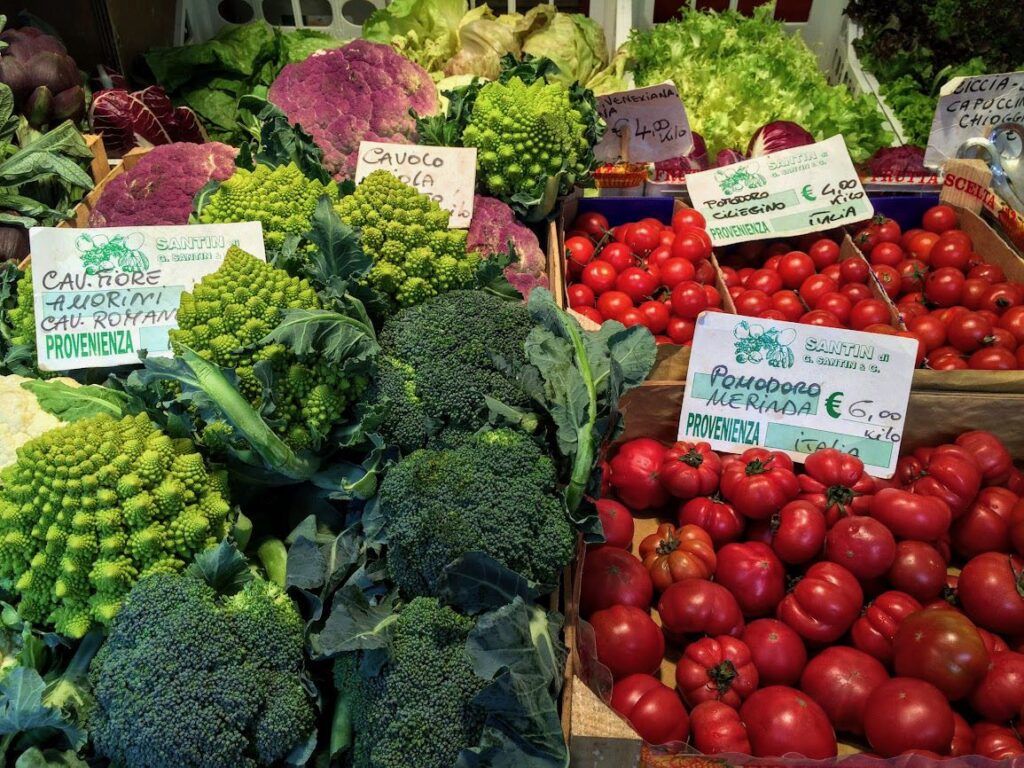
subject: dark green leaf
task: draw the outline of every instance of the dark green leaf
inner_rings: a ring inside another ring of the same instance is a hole
[[[526,578],[502,565],[491,557],[481,552],[471,552],[446,566],[438,584],[438,598],[465,614],[473,615],[509,604],[517,597],[533,602],[540,595],[537,587]]]
[[[102,414],[120,418],[126,415],[133,415],[143,412],[143,405],[132,396],[124,392],[97,385],[71,386],[64,382],[53,380],[29,380],[20,385],[35,395],[42,409],[65,422],[70,422]]]
[[[306,237],[315,246],[315,250],[308,256],[308,273],[322,285],[328,285],[332,279],[349,280],[363,276],[372,266],[372,260],[362,249],[357,232],[341,220],[328,197],[323,195],[318,202],[311,223],[311,229]]]
[[[314,658],[330,658],[346,651],[379,649],[388,646],[388,628],[397,618],[394,593],[388,594],[379,603],[371,605],[363,593],[356,586],[348,585],[334,593],[330,614],[321,632],[310,637]]]
[[[228,595],[236,593],[253,578],[247,560],[235,546],[226,540],[217,545],[199,554],[186,570],[189,575],[203,580],[217,592]]]
[[[326,310],[291,309],[284,312],[281,322],[273,331],[260,341],[261,344],[276,343],[284,344],[300,357],[314,355],[332,365],[339,365],[345,362],[346,368],[370,361],[376,355],[378,347],[373,337],[372,327],[363,322],[339,313]]]
[[[70,750],[60,751],[51,749],[41,750],[37,747],[31,747],[20,755],[15,763],[13,768],[89,768],[86,762],[78,758],[75,752]]]
[[[65,719],[59,711],[44,704],[43,698],[47,685],[36,670],[20,667],[16,667],[8,673],[0,683],[0,735],[7,736],[45,728],[51,728],[62,732],[70,746],[77,749],[84,745],[86,738],[84,731]]]

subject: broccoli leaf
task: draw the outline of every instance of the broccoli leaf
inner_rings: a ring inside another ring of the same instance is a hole
[[[396,609],[397,593],[393,592],[386,595],[379,602],[371,603],[360,589],[353,585],[348,585],[334,593],[330,613],[321,632],[310,636],[311,653],[314,658],[329,658],[347,651],[384,649],[388,644],[388,627],[399,617]]]
[[[330,174],[323,165],[323,153],[310,136],[298,125],[292,125],[283,111],[264,98],[248,93],[238,101],[239,110],[247,110],[256,116],[258,132],[244,149],[244,154],[240,154],[240,166],[252,169],[256,163],[276,167],[294,162],[306,176],[326,184],[332,180]]]
[[[85,731],[65,718],[59,709],[47,705],[43,700],[47,685],[36,670],[17,666],[0,683],[0,736],[13,736],[41,729],[55,729],[61,732],[71,747],[77,750],[85,744],[86,738]]]
[[[13,768],[88,768],[88,764],[77,757],[74,751],[61,751],[50,749],[42,750],[37,747],[31,747],[20,755],[15,763]]]
[[[329,282],[328,278],[334,277],[347,280],[361,276],[372,267],[373,261],[363,250],[357,233],[353,228],[343,222],[333,207],[330,199],[324,195],[318,201],[311,223],[311,229],[306,238],[317,248],[308,257],[310,274],[319,278],[325,285]]]
[[[21,383],[23,388],[35,394],[41,408],[65,422],[70,422],[105,413],[116,418],[141,413],[144,409],[142,403],[132,396],[124,392],[97,385],[74,387],[60,381],[31,380]]]
[[[279,343],[286,345],[300,357],[315,355],[334,365],[344,362],[346,369],[367,362],[375,357],[378,349],[373,337],[373,328],[368,324],[336,312],[324,310],[291,309],[284,312],[281,322],[267,336],[260,340],[260,344]]]
[[[536,600],[539,595],[537,586],[521,575],[500,564],[493,558],[481,552],[470,552],[446,566],[438,585],[438,599],[462,612],[471,615],[511,603],[516,596],[528,601]]]
[[[253,574],[249,569],[247,560],[238,549],[225,539],[218,546],[210,548],[199,554],[186,570],[189,575],[204,581],[217,592],[227,595],[235,594],[247,583],[253,579]]]

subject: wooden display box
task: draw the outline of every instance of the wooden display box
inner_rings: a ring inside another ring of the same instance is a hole
[[[708,759],[694,754],[675,754],[644,743],[624,718],[614,712],[588,684],[605,685],[599,672],[587,680],[587,659],[578,638],[589,629],[578,620],[581,570],[585,552],[581,546],[573,581],[573,591],[566,601],[566,640],[570,651],[569,674],[563,695],[563,722],[567,722],[572,767],[577,768],[708,768]],[[1024,393],[1000,395],[979,392],[913,391],[910,398],[902,446],[905,451],[951,439],[970,429],[987,429],[999,436],[1014,456],[1024,458]],[[626,394],[620,403],[625,429],[618,442],[648,436],[667,444],[675,442],[684,389],[683,381],[649,381]],[[720,760],[718,755],[714,759],[722,765],[788,766],[827,765],[831,761],[819,761],[754,758]],[[635,516],[634,554],[640,541],[665,520],[652,515]],[[663,683],[673,688],[677,649],[670,648],[659,673]],[[840,743],[839,757],[856,755],[863,746]],[[907,757],[885,761],[888,766],[905,765]],[[935,762],[916,756],[915,761],[932,768]]]

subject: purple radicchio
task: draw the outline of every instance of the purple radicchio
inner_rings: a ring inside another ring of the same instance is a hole
[[[510,207],[498,199],[476,195],[474,199],[473,215],[467,238],[467,251],[480,253],[485,258],[497,253],[507,253],[510,242],[518,255],[518,261],[505,269],[505,276],[513,287],[526,297],[535,286],[547,287],[546,260],[537,237],[530,229],[516,220]]]
[[[748,145],[747,154],[750,158],[766,155],[782,150],[815,143],[815,139],[812,134],[796,123],[789,121],[774,121],[764,125],[755,132]]]
[[[655,162],[654,167],[654,181],[665,182],[682,181],[688,173],[706,170],[708,166],[708,154],[705,141],[700,133],[692,132],[693,146],[690,152],[683,156]]]
[[[715,167],[721,167],[744,161],[748,159],[741,151],[730,148],[719,150],[716,156],[715,161]]]
[[[436,88],[430,76],[422,67],[399,54],[391,46],[359,39],[337,49],[316,52],[303,61],[286,65],[269,88],[268,99],[285,113],[291,122],[299,125],[309,134],[324,153],[324,165],[338,181],[354,176],[359,143],[364,140],[398,143],[414,143],[417,137],[414,120],[410,115],[410,109],[423,116],[438,112],[439,103]]]
[[[172,143],[153,148],[129,171],[119,174],[106,183],[90,215],[89,226],[180,225],[188,223],[194,196],[210,180],[223,181],[234,173],[237,149],[218,142],[203,143]]]
[[[139,91],[131,92],[120,88],[104,89],[95,95],[89,111],[89,121],[93,130],[102,135],[107,151],[114,156],[120,156],[136,146],[148,147],[180,142],[202,143],[209,140],[196,114],[188,107],[175,107],[163,89],[158,86],[150,86]]]

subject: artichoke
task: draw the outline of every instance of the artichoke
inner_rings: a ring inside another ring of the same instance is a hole
[[[26,117],[31,125],[37,129],[69,119],[76,122],[83,117],[85,110],[85,93],[82,83],[83,79],[74,60],[69,54],[61,41],[35,28],[26,27],[19,29],[8,29],[0,33],[0,81],[8,85],[14,94],[16,106]]]

